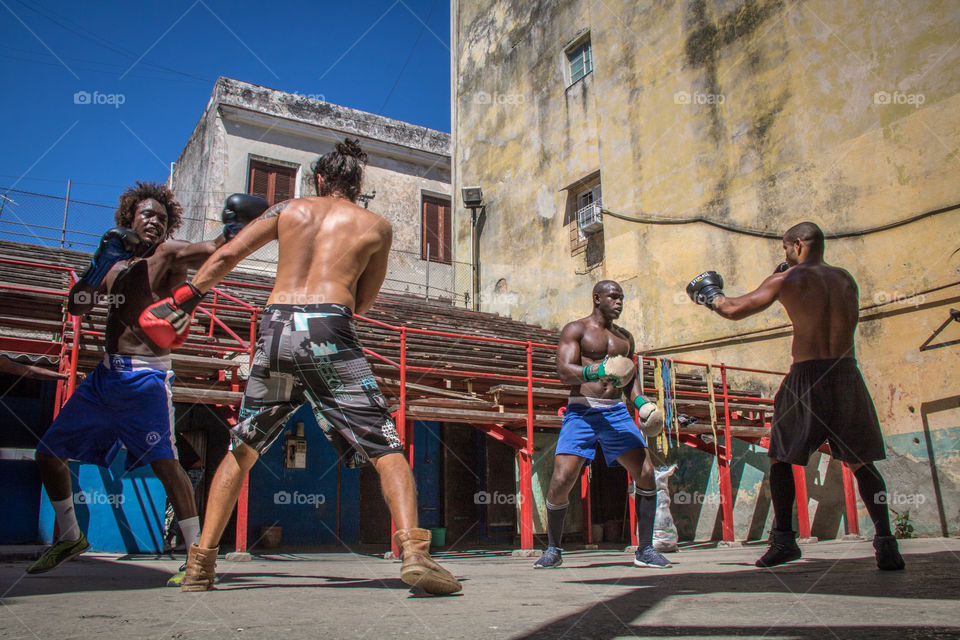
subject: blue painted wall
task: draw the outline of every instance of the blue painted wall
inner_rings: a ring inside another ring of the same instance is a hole
[[[295,429],[296,421],[304,422],[307,442],[307,460],[305,469],[289,469],[284,466],[283,434],[269,449],[251,471],[248,531],[248,544],[254,548],[264,526],[282,526],[281,545],[286,546],[336,544],[341,541],[347,545],[359,541],[359,471],[340,467],[340,531],[337,535],[337,456],[314,419],[311,408],[308,404],[299,409],[287,423],[285,430]]]
[[[40,507],[40,482],[38,470],[35,462],[31,460],[0,460],[0,512],[6,515],[0,519],[0,544],[35,544],[39,538],[37,515]]]
[[[75,509],[80,527],[85,531],[93,550],[120,553],[154,553],[162,551],[163,525],[166,495],[162,485],[148,465],[127,473],[123,472],[127,450],[121,450],[111,467],[105,468],[96,465],[71,462],[70,467],[73,483]],[[54,512],[45,491],[41,490],[41,501],[39,513],[39,531],[41,540],[46,543],[52,542],[54,527]]]

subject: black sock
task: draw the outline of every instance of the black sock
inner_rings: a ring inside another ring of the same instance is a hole
[[[855,473],[860,495],[874,524],[876,535],[881,536],[891,536],[885,482],[873,463],[861,466]]]
[[[793,472],[791,463],[777,462],[770,465],[770,481],[771,497],[774,510],[774,529],[782,531],[792,531],[793,509],[796,496],[796,491]]]
[[[562,536],[565,516],[569,505],[569,502],[562,505],[554,505],[547,501],[547,522],[548,546],[560,547]]]
[[[638,486],[636,490],[635,504],[636,508],[638,535],[638,548],[642,550],[648,546],[652,545],[653,532],[657,501],[656,495],[657,493],[656,489],[643,489]]]

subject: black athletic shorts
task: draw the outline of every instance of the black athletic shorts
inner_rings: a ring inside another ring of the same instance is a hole
[[[309,305],[271,305],[266,307],[260,326],[257,347],[239,414],[239,422],[231,431],[234,438],[252,447],[261,454],[277,439],[291,414],[306,402],[310,402],[317,422],[346,465],[355,468],[385,454],[402,452],[402,446],[384,397],[379,389],[356,335],[353,314],[349,308],[335,304],[313,304]]]
[[[850,463],[867,463],[885,458],[884,443],[875,407],[854,358],[803,361],[793,364],[775,396],[769,456],[788,463],[806,465],[810,457],[825,441],[829,443],[832,457]]]

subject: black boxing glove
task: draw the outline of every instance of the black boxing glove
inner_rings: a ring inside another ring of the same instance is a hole
[[[120,227],[114,227],[104,233],[87,269],[79,280],[94,289],[98,288],[113,265],[120,261],[133,257],[141,247],[141,240],[136,232],[128,228]]]
[[[712,303],[715,298],[724,294],[723,289],[723,280],[721,275],[715,271],[708,271],[699,275],[687,284],[686,291],[688,295],[695,303],[704,305],[712,309]]]
[[[228,241],[235,237],[243,227],[263,214],[269,206],[268,202],[264,199],[254,195],[242,193],[234,193],[226,199],[221,216],[222,222],[224,223],[223,234]]]
[[[774,273],[780,273],[784,272],[790,268],[790,266],[788,262],[782,262],[775,268]]]

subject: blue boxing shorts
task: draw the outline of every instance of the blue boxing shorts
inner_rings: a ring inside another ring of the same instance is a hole
[[[606,399],[571,397],[566,408],[556,449],[556,454],[566,454],[579,456],[591,462],[595,455],[598,440],[603,448],[603,453],[609,467],[622,466],[615,460],[629,450],[647,447],[646,441],[623,402],[616,398],[613,404]]]
[[[109,467],[123,444],[127,449],[126,470],[131,470],[159,459],[177,459],[174,437],[174,415],[172,403],[171,383],[174,376],[169,358],[108,354],[76,389],[39,442],[36,452],[49,456],[72,459]]]

